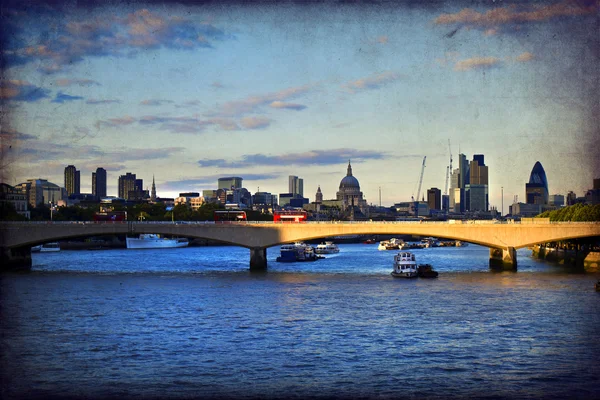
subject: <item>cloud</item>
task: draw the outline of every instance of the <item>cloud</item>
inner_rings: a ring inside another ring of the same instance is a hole
[[[280,109],[289,109],[299,111],[303,110],[307,108],[305,105],[293,103],[288,103],[280,101],[275,101],[268,105],[273,108]]]
[[[102,86],[98,82],[93,80],[87,79],[70,79],[64,78],[62,79],[57,79],[55,82],[56,85],[62,87],[69,87],[74,85],[83,86]]]
[[[218,184],[218,179],[226,176],[230,176],[233,174],[214,174],[197,178],[177,180],[164,182],[161,186],[161,190],[179,190],[184,187],[187,190],[200,187],[213,187],[216,191]],[[244,181],[259,181],[279,178],[282,175],[276,174],[250,174],[244,173],[243,176]]]
[[[124,116],[124,117],[108,119],[106,120],[100,120],[96,122],[95,126],[98,128],[104,126],[109,127],[113,127],[129,125],[137,121],[136,120],[136,119],[130,116]]]
[[[360,92],[360,91],[377,89],[394,82],[401,78],[400,74],[391,71],[387,71],[378,74],[346,83],[346,84],[342,86],[352,93]]]
[[[321,150],[317,150],[300,153],[289,153],[276,156],[260,154],[245,155],[239,160],[211,159],[204,159],[198,161],[199,166],[204,167],[237,168],[243,168],[261,166],[300,165],[334,165],[347,163],[349,159],[356,162],[360,162],[372,159],[383,159],[387,157],[387,153],[375,151],[341,148],[343,149]]]
[[[13,24],[22,27],[20,35],[12,35],[7,41],[4,58],[8,66],[36,63],[41,72],[49,74],[61,72],[89,57],[101,57],[112,56],[116,57],[131,56],[140,51],[163,48],[186,50],[193,50],[213,47],[213,42],[230,37],[221,30],[207,23],[200,23],[178,15],[166,14],[158,14],[145,9],[138,10],[122,17],[102,18],[92,15],[92,18],[76,20],[65,8],[64,13],[55,13],[40,8],[37,12],[23,13],[13,19]],[[52,27],[52,35],[41,35],[41,39],[36,42],[33,35],[27,36],[27,26],[33,24],[32,16],[41,17]],[[89,15],[84,12],[76,15]]]
[[[524,52],[515,58],[516,61],[521,62],[528,62],[534,59],[534,55],[532,53],[528,52]]]
[[[268,118],[264,117],[245,117],[241,119],[241,124],[244,128],[249,129],[263,129],[269,126],[272,120]]]
[[[195,107],[201,105],[201,102],[197,100],[190,100],[192,101],[187,101],[180,104],[176,104],[175,107],[178,108],[182,108]]]
[[[474,69],[488,69],[497,66],[501,63],[500,59],[493,57],[476,57],[456,62],[454,69],[456,71],[466,71]]]
[[[2,140],[2,144],[9,143],[15,141],[19,141],[32,140],[37,139],[37,136],[20,132],[8,127],[0,127],[0,137]]]
[[[208,120],[208,121],[219,126],[221,130],[230,131],[235,131],[240,129],[240,128],[237,123],[233,120],[228,118],[212,118]]]
[[[3,80],[0,84],[0,99],[4,100],[13,101],[35,102],[44,98],[48,98],[50,94],[50,90],[39,87],[32,84],[27,81],[19,80]]]
[[[52,101],[54,103],[63,103],[69,101],[83,100],[84,98],[80,96],[74,96],[66,94],[59,92]]]
[[[497,32],[494,28],[498,28],[504,26],[514,26],[523,24],[544,22],[555,18],[564,17],[572,17],[588,15],[594,15],[598,10],[596,2],[563,1],[553,4],[546,5],[536,4],[531,5],[525,4],[517,6],[511,5],[504,7],[498,7],[483,13],[467,8],[452,14],[442,14],[435,19],[434,23],[440,25],[457,25],[461,27],[475,28],[489,32]]]
[[[153,106],[161,106],[159,105],[174,103],[174,102],[170,100],[158,99],[147,99],[149,100],[144,100],[140,102],[140,105]]]
[[[303,85],[305,86],[291,87],[275,92],[262,95],[256,95],[247,97],[241,100],[237,100],[224,103],[219,109],[208,114],[209,116],[232,117],[240,117],[246,114],[254,112],[277,101],[282,102],[302,95],[306,93],[311,89],[311,85]]]
[[[121,100],[113,99],[88,99],[87,101],[86,99],[86,104],[98,105],[99,104],[104,104],[121,103]]]
[[[175,133],[196,133],[203,132],[207,126],[212,125],[211,121],[205,121],[195,117],[188,117],[184,116],[178,117],[171,117],[147,115],[140,118],[138,122],[143,125],[160,125],[158,129],[164,130],[168,130]]]
[[[384,35],[377,38],[377,42],[381,44],[387,44],[389,40],[388,36]]]
[[[214,88],[221,89],[225,87],[222,83],[214,81],[211,85]]]

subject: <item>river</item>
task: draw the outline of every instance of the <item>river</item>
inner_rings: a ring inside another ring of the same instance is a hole
[[[566,268],[530,258],[530,250],[518,250],[518,272],[493,272],[488,268],[489,249],[477,246],[414,250],[419,263],[431,263],[440,274],[439,278],[406,280],[391,278],[393,252],[377,251],[377,245],[340,244],[341,252],[313,263],[276,263],[277,248],[268,249],[268,273],[249,272],[249,250],[235,247],[192,247],[179,249],[68,251],[34,254],[32,272],[0,274],[1,325],[0,372],[3,399],[89,398],[369,398],[600,398],[600,295],[593,286],[599,274],[575,273]]]

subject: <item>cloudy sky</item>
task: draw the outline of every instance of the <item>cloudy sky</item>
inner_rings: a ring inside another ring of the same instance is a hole
[[[132,171],[149,186],[155,175],[159,197],[175,196],[180,192],[216,188],[218,177],[241,176],[250,191],[288,192],[288,174],[303,177],[305,196],[313,200],[319,184],[326,199],[334,198],[349,159],[367,201],[376,204],[390,205],[416,195],[423,156],[427,156],[422,192],[433,186],[444,190],[450,143],[456,168],[459,150],[472,160],[473,154],[484,154],[490,173],[490,203],[500,208],[502,186],[506,211],[515,194],[524,201],[525,184],[536,160],[544,166],[552,194],[572,190],[581,196],[599,176],[600,99],[598,1],[478,1],[338,3],[217,3],[202,6],[159,2],[45,3],[2,2],[1,180],[12,185],[37,177],[62,185],[64,168],[71,163],[81,171],[81,191],[91,193],[91,174],[98,166],[108,170],[109,195],[117,195],[117,176]]]

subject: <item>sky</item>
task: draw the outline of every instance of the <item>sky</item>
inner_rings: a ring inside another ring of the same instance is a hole
[[[360,2],[208,2],[204,4],[132,1],[122,2],[3,2],[1,6],[1,150],[0,181],[14,185],[36,177],[64,186],[64,168],[71,164],[81,171],[81,191],[91,193],[91,175],[99,166],[107,169],[108,195],[117,195],[117,178],[127,172],[135,173],[149,189],[154,176],[159,197],[175,197],[181,192],[216,189],[218,177],[241,176],[247,190],[288,193],[288,175],[304,178],[304,195],[313,201],[319,185],[325,199],[334,199],[349,162],[368,203],[389,206],[417,195],[423,157],[427,157],[420,197],[432,186],[444,191],[450,154],[457,169],[459,152],[472,159],[474,154],[483,154],[489,170],[490,205],[501,209],[503,192],[506,212],[515,197],[525,200],[525,186],[536,160],[541,162],[548,178],[550,194],[585,193],[600,176],[600,94],[600,7],[598,1],[498,1]]]

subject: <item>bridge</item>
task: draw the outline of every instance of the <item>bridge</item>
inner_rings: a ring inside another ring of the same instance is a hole
[[[458,240],[481,245],[490,248],[490,265],[508,268],[517,268],[516,249],[540,243],[600,236],[600,222],[554,222],[533,219],[526,222],[473,221],[446,221],[348,222],[344,221],[330,222],[280,223],[268,222],[244,222],[226,223],[177,221],[171,222],[0,222],[0,250],[3,266],[31,267],[31,247],[42,243],[75,238],[108,235],[137,235],[143,233],[155,233],[171,236],[207,239],[248,248],[250,252],[250,269],[265,269],[267,265],[267,248],[289,242],[348,235],[410,235]]]

